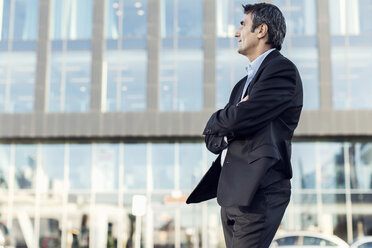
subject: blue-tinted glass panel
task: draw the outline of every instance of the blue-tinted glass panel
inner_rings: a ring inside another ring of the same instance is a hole
[[[340,189],[345,188],[345,176],[344,169],[345,165],[344,156],[344,145],[341,143],[317,143],[316,147],[317,151],[317,162],[320,170],[321,176],[321,185],[323,189]]]
[[[354,152],[353,161],[350,165],[351,183],[351,187],[355,189],[363,189],[367,190],[372,189],[372,143],[357,143],[351,147]]]
[[[14,40],[36,40],[37,36],[38,22],[38,0],[5,0],[0,2],[0,40],[8,40],[10,37]],[[12,22],[12,28],[10,25]],[[9,36],[12,35],[12,37]]]
[[[292,165],[293,173],[292,185],[293,189],[316,189],[316,162],[317,164],[316,155],[316,143],[293,143],[292,148],[292,156],[291,161]]]
[[[19,144],[15,146],[15,189],[35,189],[36,179],[37,157],[37,146],[32,144]]]
[[[48,112],[84,112],[89,110],[90,98],[90,81],[91,59],[90,51],[67,51],[65,52],[52,52],[50,63],[50,70],[48,104]]]
[[[181,143],[179,146],[179,167],[180,189],[192,190],[192,189],[199,181],[202,175],[202,147],[200,143],[190,144],[185,144]],[[192,156],[189,155],[192,154]]]
[[[124,189],[146,189],[147,183],[147,144],[125,144],[124,147]]]
[[[18,112],[33,112],[34,96],[34,84],[35,80],[36,58],[36,54],[33,52],[14,52],[11,54],[2,53],[0,57],[0,112],[9,112],[13,113]]]
[[[160,79],[160,111],[200,111],[203,107],[203,59],[201,50],[185,50],[187,49],[175,51],[167,50],[162,51],[160,68],[161,72]]]
[[[372,0],[357,0],[353,1],[349,0],[344,1],[336,0],[330,0],[329,6],[332,51],[331,49],[332,73],[333,101],[333,105],[335,109],[372,109],[372,104],[368,93],[371,89],[369,82],[370,74],[370,68],[372,68],[372,18],[371,14],[372,8]]]
[[[36,54],[33,52],[19,52],[17,53],[13,52],[11,56],[10,77],[10,95],[9,99],[8,112],[33,112],[34,96],[35,75],[36,65]]]
[[[15,10],[14,11],[14,16],[13,20],[14,22],[13,38],[17,40],[33,40],[37,39],[38,21],[38,0],[15,0],[14,3]]]
[[[64,39],[69,40],[86,39],[90,39],[92,34],[93,14],[93,1],[89,0],[72,0],[68,1],[62,0],[53,0],[53,11],[51,15],[53,19],[52,30],[51,35],[52,39]]]
[[[70,144],[68,149],[69,153],[69,189],[74,190],[89,190],[91,186],[92,164],[92,153],[91,144]]]
[[[4,189],[8,189],[9,185],[9,180],[10,162],[10,145],[2,144],[0,144],[0,188]]]
[[[146,50],[125,50],[121,51],[113,50],[106,51],[106,66],[105,66],[107,78],[106,84],[107,90],[105,110],[110,112],[115,111],[144,111],[146,108],[146,102],[147,62]]]
[[[65,153],[65,144],[47,144],[42,146],[41,157],[41,168],[40,175],[42,179],[40,182],[40,187],[42,192],[52,191],[55,192],[64,192],[64,175]]]
[[[127,37],[145,38],[147,31],[147,0],[106,0],[106,38],[111,39],[117,39]]]
[[[12,17],[10,16],[11,10],[10,12],[11,5],[11,1],[9,0],[5,1],[0,1],[0,7],[2,7],[0,10],[1,30],[0,35],[1,33],[1,38],[0,40],[5,40],[9,39],[10,18]]]
[[[174,170],[174,163],[175,165],[174,155],[175,153],[174,144],[152,144],[152,150],[151,154],[152,162],[151,160],[152,165],[153,179],[153,189],[174,189],[174,177],[175,179]]]
[[[163,38],[170,37],[199,37],[202,35],[203,21],[203,2],[198,0],[179,1],[169,0],[162,0],[161,3],[161,33]]]
[[[119,144],[96,144],[94,148],[94,160],[95,168],[93,178],[94,176],[94,182],[93,187],[96,192],[101,192],[117,190],[118,189],[119,169]]]

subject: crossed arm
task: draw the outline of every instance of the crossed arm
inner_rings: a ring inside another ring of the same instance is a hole
[[[280,65],[272,65],[264,70],[268,72],[262,74],[260,80],[256,82],[251,91],[250,96],[245,98],[236,105],[229,105],[223,109],[219,110],[213,114],[208,121],[203,133],[206,137],[206,143],[209,150],[211,144],[216,148],[216,144],[220,144],[218,148],[211,151],[217,154],[227,147],[227,144],[222,143],[221,140],[225,135],[231,140],[248,136],[253,134],[265,126],[280,115],[283,111],[289,107],[295,93],[296,87],[296,70],[292,64],[281,63]]]

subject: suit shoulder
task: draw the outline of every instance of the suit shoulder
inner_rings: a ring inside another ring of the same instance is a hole
[[[278,56],[277,56],[270,61],[269,60],[268,66],[272,67],[273,66],[281,68],[296,69],[297,71],[297,68],[295,64],[289,59],[281,54]]]

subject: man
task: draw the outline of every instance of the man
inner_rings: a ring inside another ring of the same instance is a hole
[[[221,209],[221,215],[226,247],[231,248],[268,248],[279,226],[290,198],[291,189],[290,182],[292,171],[290,162],[291,150],[291,140],[298,123],[303,103],[302,88],[302,83],[296,66],[279,52],[286,32],[285,20],[280,10],[274,5],[263,3],[251,5],[243,5],[245,15],[235,35],[238,39],[238,52],[247,57],[250,62],[247,70],[249,74],[238,82],[233,89],[228,103],[225,108],[217,111],[210,118],[203,132],[207,147],[210,151],[220,155],[189,197],[186,203],[196,203],[216,197]]]

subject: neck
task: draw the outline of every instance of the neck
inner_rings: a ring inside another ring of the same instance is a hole
[[[258,46],[257,49],[250,54],[247,54],[246,57],[250,60],[248,61],[252,62],[261,55],[272,48],[270,45],[266,44],[262,45],[264,46]]]

